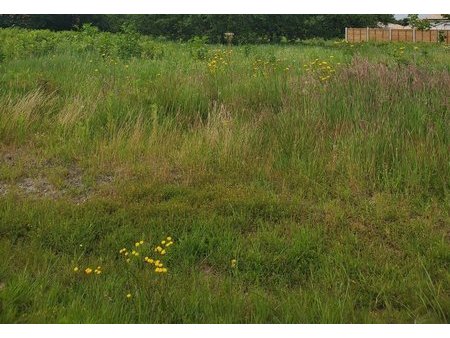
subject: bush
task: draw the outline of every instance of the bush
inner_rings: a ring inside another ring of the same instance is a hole
[[[201,37],[197,36],[196,36],[188,41],[189,43],[190,53],[193,58],[200,60],[204,60],[207,58],[208,54],[208,50],[206,45],[208,42],[208,37],[206,36]]]

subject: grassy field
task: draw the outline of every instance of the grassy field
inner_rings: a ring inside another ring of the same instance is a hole
[[[338,41],[307,41],[297,45],[225,46],[204,46],[200,40],[184,43],[158,41],[136,35],[100,33],[88,26],[79,32],[58,32],[0,29],[0,271],[0,323],[224,323],[448,323],[450,316],[450,166],[450,47],[434,44],[351,45]]]

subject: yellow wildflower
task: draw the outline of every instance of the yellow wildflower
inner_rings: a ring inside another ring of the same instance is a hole
[[[92,269],[90,268],[86,268],[85,271],[86,274],[88,274],[92,273]]]
[[[78,267],[74,267],[73,271],[76,272],[80,269]]]

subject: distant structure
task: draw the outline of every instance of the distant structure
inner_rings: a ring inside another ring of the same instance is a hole
[[[424,15],[424,16],[420,18],[429,21],[431,25],[431,29],[445,30],[450,29],[450,20],[446,18],[445,18],[440,14],[431,14],[429,15]]]
[[[224,32],[224,37],[227,42],[228,46],[231,46],[234,35],[234,33],[232,32],[226,32],[225,34]]]
[[[429,23],[426,28],[419,28],[408,25],[404,26],[399,24],[390,23],[386,24],[379,23],[377,28],[372,28],[366,27],[364,28],[359,27],[357,28],[349,27],[345,28],[345,40],[348,42],[353,43],[369,41],[388,42],[419,42],[442,43],[450,44],[450,20],[439,14],[436,15],[419,15],[419,19],[423,22],[425,21]]]
[[[450,20],[446,18],[445,18],[440,14],[427,14],[423,15],[419,15],[419,19],[425,20],[429,22],[431,27],[430,29],[433,30],[449,30],[450,28]],[[412,29],[412,27],[408,25],[404,26],[399,24],[391,23],[385,24],[379,23],[378,26],[379,28],[394,29]]]

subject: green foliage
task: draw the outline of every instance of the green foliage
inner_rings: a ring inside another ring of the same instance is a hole
[[[431,28],[431,25],[429,21],[422,19],[420,19],[418,14],[409,14],[408,17],[408,21],[410,26],[419,30],[427,30]]]
[[[53,33],[47,30],[41,30],[27,31],[16,29],[4,29],[0,33],[3,43],[0,47],[0,51],[2,51],[4,58],[25,58],[31,56],[36,56],[49,55],[58,51],[66,50],[69,48],[78,52],[86,51],[95,53],[104,57],[115,58],[129,59],[133,57],[143,57],[149,59],[156,59],[161,58],[164,54],[164,45],[148,37],[140,35],[132,26],[124,26],[121,33],[114,34],[102,32],[96,27],[88,23],[81,26],[78,32],[72,32],[68,31]]]
[[[250,43],[265,43],[278,42],[284,39],[290,41],[317,37],[326,38],[343,37],[344,27],[370,27],[375,26],[380,22],[386,23],[395,21],[393,15],[255,15],[201,15],[0,15],[0,27],[7,27],[16,26],[30,28],[45,28],[55,30],[73,29],[80,26],[84,23],[90,23],[106,31],[117,32],[121,31],[124,25],[134,27],[139,33],[156,37],[161,36],[175,40],[181,39],[187,41],[196,37],[207,36],[209,43],[224,43],[224,32],[235,32],[233,43],[237,44]],[[129,54],[129,48],[124,46],[125,54]]]
[[[204,60],[207,58],[208,54],[208,49],[206,45],[208,41],[208,37],[206,36],[201,37],[197,36],[194,37],[188,41],[191,55],[194,58],[200,60]]]
[[[121,30],[121,34],[119,36],[117,43],[117,50],[119,57],[127,59],[125,58],[137,57],[141,55],[142,49],[140,43],[140,35],[137,31],[135,25],[131,23],[123,23]]]

